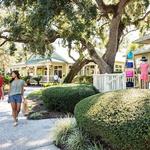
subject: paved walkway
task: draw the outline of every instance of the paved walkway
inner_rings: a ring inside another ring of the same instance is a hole
[[[0,102],[0,150],[58,150],[52,143],[52,129],[55,124],[56,119],[35,120],[37,121],[30,120],[26,120],[26,118],[21,114],[19,118],[19,124],[17,127],[13,127],[13,121],[11,115],[11,111],[10,106],[7,102],[7,97],[6,100]],[[27,88],[25,95],[29,94],[31,91],[36,90],[38,89],[36,88]]]

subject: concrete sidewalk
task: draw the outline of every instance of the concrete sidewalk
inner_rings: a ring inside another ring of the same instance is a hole
[[[57,119],[34,120],[28,120],[22,115],[20,115],[19,120],[19,124],[17,127],[13,127],[13,121],[11,115],[11,110],[10,106],[7,102],[7,97],[5,101],[0,101],[0,150],[59,150],[53,145],[52,140],[53,142],[52,135],[52,128],[54,127],[56,120]],[[34,90],[37,90],[34,88],[27,88],[26,92],[25,94],[29,93]]]

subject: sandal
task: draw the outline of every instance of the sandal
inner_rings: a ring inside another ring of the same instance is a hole
[[[14,122],[14,126],[15,128],[18,124],[18,122]]]

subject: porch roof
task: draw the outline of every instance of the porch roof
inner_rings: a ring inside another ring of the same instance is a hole
[[[134,43],[145,44],[150,44],[150,34],[148,34],[134,41]]]
[[[45,56],[37,55],[33,55],[27,60],[26,65],[36,64],[40,64],[48,62],[55,62],[66,63],[70,63],[70,62],[57,53],[55,52],[54,52],[50,55]]]
[[[135,51],[133,51],[134,56],[135,55],[144,54],[146,53],[150,53],[150,47],[148,48],[139,49]]]
[[[50,55],[45,56],[37,55],[31,55],[31,57],[25,62],[14,64],[10,67],[16,67],[14,68],[18,67],[22,67],[34,65],[43,65],[43,64],[52,62],[53,64],[53,62],[56,63],[66,63],[71,64],[74,62],[69,59],[66,59],[61,56],[61,55],[56,52],[54,52]]]

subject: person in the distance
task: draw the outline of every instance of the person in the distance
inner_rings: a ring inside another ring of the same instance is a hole
[[[0,100],[4,100],[4,92],[3,88],[4,82],[3,77],[0,71]]]

